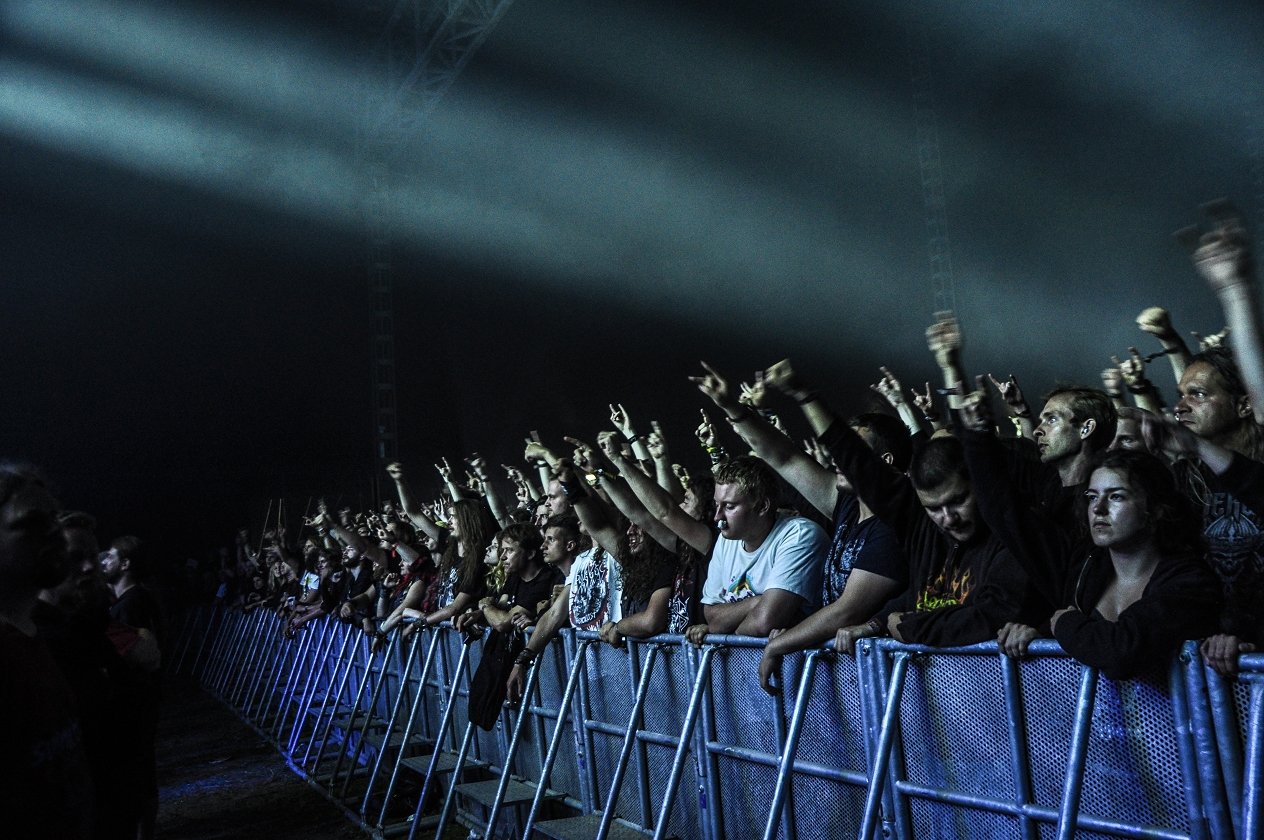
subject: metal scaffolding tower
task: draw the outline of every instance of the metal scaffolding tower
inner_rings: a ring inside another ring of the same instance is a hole
[[[917,135],[917,151],[924,203],[931,285],[935,311],[956,310],[955,293],[944,189],[937,114],[931,76],[927,58],[928,47],[924,33],[915,31],[909,52]]]
[[[392,186],[408,175],[400,169],[399,142],[434,107],[511,4],[512,0],[400,0],[370,3],[365,10],[375,30],[365,87],[365,112],[359,139],[360,159],[372,188],[364,208],[367,237],[367,272],[372,310],[373,486],[375,500],[384,465],[396,459],[398,451],[392,245],[390,202]]]

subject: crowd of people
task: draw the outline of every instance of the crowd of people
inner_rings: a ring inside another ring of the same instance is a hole
[[[1054,638],[1068,654],[1113,678],[1145,676],[1164,666],[1183,639],[1197,639],[1208,665],[1227,676],[1264,636],[1264,532],[1264,358],[1253,264],[1242,225],[1233,213],[1216,206],[1211,231],[1191,241],[1194,264],[1222,305],[1229,328],[1190,351],[1163,308],[1147,308],[1136,321],[1162,348],[1148,357],[1135,348],[1102,373],[1102,387],[1057,386],[1034,412],[1014,377],[967,376],[962,329],[951,313],[940,313],[927,331],[927,346],[942,374],[942,385],[908,393],[886,367],[874,387],[891,411],[839,415],[786,359],[738,386],[705,362],[692,379],[707,404],[696,432],[699,466],[680,466],[657,422],[638,432],[628,409],[611,404],[610,427],[589,440],[568,437],[555,447],[533,438],[502,481],[477,454],[463,471],[438,463],[438,491],[419,497],[401,464],[388,466],[396,497],[369,511],[331,510],[323,501],[299,529],[271,527],[255,546],[243,529],[218,596],[228,608],[273,611],[291,636],[325,615],[357,624],[380,646],[441,623],[487,640],[472,691],[471,718],[490,728],[506,699],[517,702],[534,659],[565,626],[597,632],[610,645],[666,633],[700,644],[709,636],[733,634],[767,639],[757,678],[765,691],[776,692],[785,655],[830,643],[844,655],[863,637],[886,636],[911,644],[951,648],[995,639],[1007,655],[1022,657],[1036,637]],[[59,511],[36,476],[14,468],[3,473],[6,657],[36,657],[20,649],[32,635],[56,644],[56,625],[92,619],[76,638],[110,640],[108,678],[146,698],[134,718],[147,721],[159,659],[152,619],[121,582],[139,566],[134,542],[120,541],[97,563],[91,523]],[[39,756],[71,747],[69,703],[44,709],[49,718],[31,746]],[[1169,411],[1146,365],[1166,357],[1174,375],[1177,397]],[[781,406],[797,406],[811,434],[802,445],[789,435]],[[101,736],[99,704],[87,703],[82,734]],[[110,624],[100,621],[101,580],[114,586]],[[1009,416],[999,427],[990,410],[996,393]],[[62,656],[58,661],[72,683],[84,674]],[[61,618],[31,618],[36,602]]]
[[[709,403],[696,434],[706,465],[688,470],[671,457],[663,429],[655,422],[641,435],[623,405],[610,405],[611,427],[588,441],[570,436],[554,447],[532,438],[524,449],[524,467],[505,466],[506,480],[494,479],[485,458],[473,455],[463,476],[445,460],[436,465],[441,486],[431,501],[418,501],[400,464],[387,467],[398,497],[362,514],[320,506],[300,552],[287,549],[284,535],[271,530],[259,555],[238,539],[242,608],[274,608],[292,633],[323,614],[358,622],[379,641],[444,622],[473,635],[492,629],[487,667],[477,680],[491,710],[520,697],[527,667],[563,626],[596,631],[611,645],[663,633],[682,634],[695,644],[720,633],[768,638],[758,679],[774,693],[784,655],[831,642],[845,654],[867,635],[944,648],[996,639],[1008,655],[1023,656],[1033,638],[1051,637],[1073,656],[1114,678],[1135,677],[1162,666],[1183,639],[1199,639],[1208,665],[1227,675],[1264,634],[1264,537],[1259,526],[1264,431],[1264,359],[1252,262],[1242,224],[1230,210],[1214,205],[1212,230],[1191,242],[1195,265],[1221,303],[1229,326],[1191,352],[1163,308],[1145,309],[1136,324],[1162,348],[1148,357],[1135,347],[1102,373],[1102,387],[1059,385],[1032,411],[1015,377],[967,376],[962,331],[952,313],[940,313],[927,331],[928,350],[942,373],[942,386],[908,393],[886,367],[874,387],[891,411],[837,415],[786,359],[737,386],[706,362],[692,380]],[[1169,411],[1146,365],[1165,357],[1173,371],[1177,397]],[[775,401],[797,404],[812,435],[802,445],[791,438]],[[998,427],[990,411],[994,392],[1006,407],[1009,421]]]

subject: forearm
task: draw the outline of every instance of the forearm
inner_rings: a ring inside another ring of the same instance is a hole
[[[896,412],[912,436],[922,431],[921,423],[922,419],[912,405],[905,401],[901,401]]]
[[[646,610],[624,618],[615,625],[616,630],[623,636],[635,638],[647,638],[665,632],[668,626],[670,615],[669,611],[670,589],[663,589],[653,595]]]
[[[526,649],[534,655],[540,653],[557,634],[559,630],[569,624],[569,587],[566,587],[562,594],[544,614],[540,616],[526,645]]]
[[[684,499],[684,488],[681,484],[679,479],[671,468],[671,464],[669,458],[654,458],[656,480],[659,486],[666,490],[671,497],[678,503]]]
[[[426,616],[425,621],[428,625],[438,624],[444,621],[450,620],[455,616],[462,613],[476,602],[474,596],[464,592],[460,592],[455,597],[452,603]]]
[[[714,604],[704,604],[704,617],[710,633],[717,634],[729,634],[737,632],[740,625],[754,610],[763,596],[753,596],[732,603]]]
[[[480,476],[484,488],[486,501],[494,518],[502,529],[509,526],[512,522],[502,496],[492,481],[488,478]]]
[[[481,610],[483,622],[492,628],[502,633],[507,633],[513,630],[512,618],[509,611],[494,605],[488,605]]]
[[[1229,330],[1229,339],[1255,414],[1256,422],[1264,422],[1264,338],[1262,338],[1258,311],[1259,303],[1257,290],[1253,281],[1245,281],[1220,290],[1218,294]]]
[[[618,476],[607,475],[601,482],[601,487],[605,490],[613,505],[630,521],[639,527],[662,546],[670,551],[674,551],[676,540],[675,534],[650,513],[623,479]]]

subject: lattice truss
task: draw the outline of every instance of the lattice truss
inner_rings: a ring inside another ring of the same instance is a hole
[[[360,157],[372,185],[365,209],[369,289],[372,309],[374,452],[374,487],[383,465],[397,459],[397,425],[393,291],[392,236],[387,209],[391,187],[398,180],[398,141],[414,129],[445,93],[513,0],[397,0],[393,4],[379,1],[364,8],[374,30],[364,89],[364,115],[359,141]]]

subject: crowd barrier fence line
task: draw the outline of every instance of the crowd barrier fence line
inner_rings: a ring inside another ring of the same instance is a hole
[[[726,838],[873,837],[1160,838],[1167,840],[1263,840],[1261,774],[1264,765],[1264,654],[1243,654],[1237,679],[1224,679],[1204,666],[1193,642],[1187,643],[1161,676],[1114,682],[1067,657],[1053,641],[1037,640],[1023,660],[1001,655],[995,643],[937,650],[878,638],[860,641],[855,656],[837,655],[827,647],[784,658],[776,696],[760,691],[756,671],[764,640],[712,635],[696,648],[677,635],[626,641],[624,650],[601,643],[596,633],[568,631],[531,663],[520,707],[503,709],[492,733],[468,723],[469,686],[483,646],[443,625],[377,645],[358,627],[322,618],[290,638],[274,614],[207,608],[187,617],[175,663],[277,745],[292,767],[377,836],[440,836],[455,817],[483,837],[641,837],[719,840]],[[400,785],[406,770],[421,778],[417,786]],[[417,798],[401,808],[397,800],[406,789]]]

